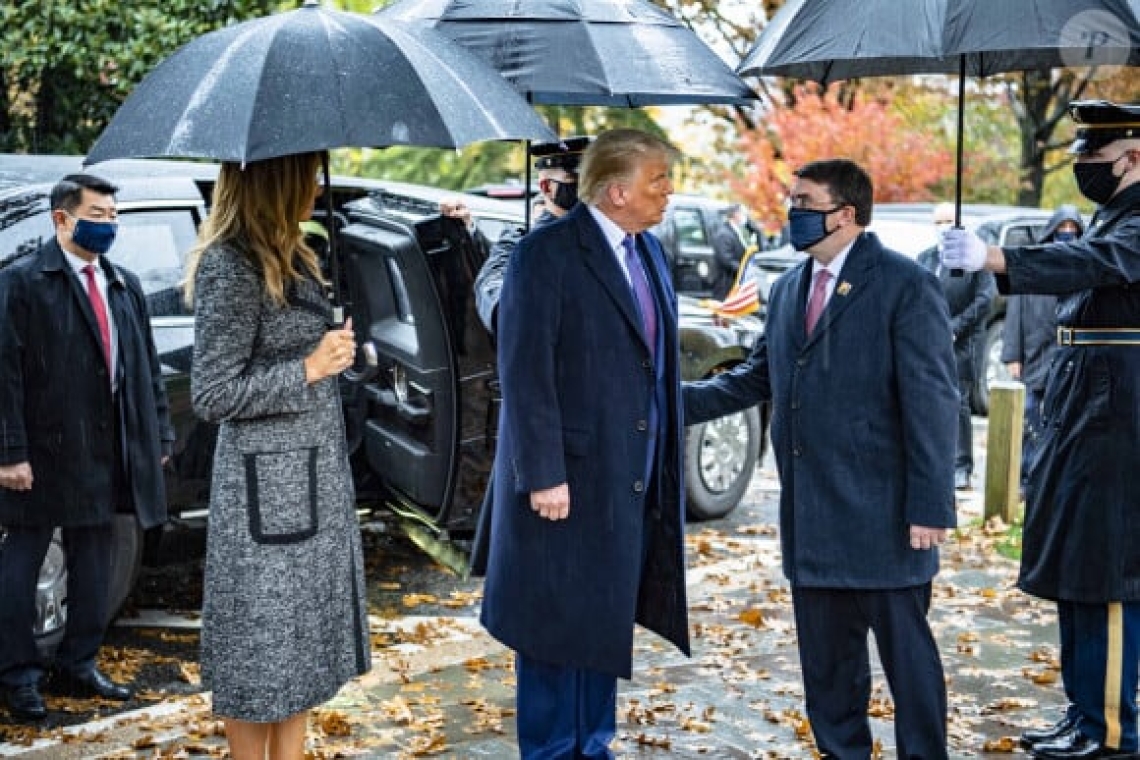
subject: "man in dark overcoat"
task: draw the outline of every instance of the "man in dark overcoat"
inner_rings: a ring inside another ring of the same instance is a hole
[[[672,188],[669,174],[677,152],[667,143],[643,132],[622,129],[601,134],[586,151],[579,180],[580,202],[569,214],[524,236],[508,265],[499,308],[499,362],[503,399],[496,463],[492,525],[481,621],[491,634],[517,652],[518,745],[523,758],[608,758],[615,730],[616,678],[630,678],[635,621],[656,632],[689,654],[683,547],[682,429],[676,302],[659,242],[645,231],[662,219]]]
[[[916,261],[937,275],[950,315],[960,396],[957,420],[957,443],[955,455],[955,489],[964,490],[970,487],[974,467],[971,395],[983,366],[977,361],[979,343],[991,305],[997,293],[993,276],[990,272],[955,273],[943,264],[941,254],[941,236],[954,222],[954,206],[948,203],[940,203],[934,208],[933,221],[940,240],[937,244],[919,254]]]
[[[737,280],[738,271],[747,248],[746,224],[747,216],[743,206],[739,204],[734,204],[728,208],[725,218],[713,232],[712,241],[716,271],[713,285],[712,298],[723,301]]]
[[[131,691],[109,679],[96,668],[96,656],[109,620],[108,599],[112,546],[112,521],[116,512],[134,512],[142,529],[157,527],[167,520],[162,463],[174,441],[158,357],[152,338],[145,298],[138,278],[103,257],[117,232],[115,186],[90,174],[65,176],[51,191],[51,210],[56,235],[36,253],[22,257],[0,271],[0,521],[6,533],[0,552],[0,679],[10,713],[22,720],[37,720],[47,714],[39,687],[44,672],[33,634],[37,575],[56,529],[61,528],[67,563],[67,622],[48,687],[60,694],[128,700]]]
[[[1023,744],[1039,758],[1135,757],[1138,749],[1136,700],[1140,662],[1140,482],[1134,471],[1140,459],[1140,105],[1116,105],[1099,100],[1072,103],[1069,113],[1079,126],[1073,147],[1075,180],[1082,194],[1100,206],[1080,240],[1009,248],[989,246],[972,234],[956,231],[947,234],[945,255],[948,265],[995,272],[1000,292],[1057,294],[1058,348],[1052,361],[1042,404],[1043,433],[1029,475],[1019,586],[1024,592],[1057,602],[1064,686],[1073,701],[1060,721],[1045,729],[1023,732]]]
[[[884,248],[874,234],[865,231],[872,214],[872,181],[854,162],[838,159],[812,162],[796,170],[790,194],[789,231],[792,245],[810,256],[773,284],[765,332],[745,363],[712,379],[683,385],[686,423],[703,422],[767,400],[772,402],[771,436],[780,478],[780,530],[783,570],[790,581],[807,710],[818,750],[825,758],[871,758],[873,743],[867,712],[871,689],[867,633],[872,630],[894,701],[898,758],[946,758],[946,691],[939,653],[926,618],[939,562],[938,547],[955,524],[952,457],[958,396],[947,308],[935,277],[908,258]]]

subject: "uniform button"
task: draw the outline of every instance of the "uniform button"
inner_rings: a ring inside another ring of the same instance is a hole
[[[797,400],[795,400],[791,402],[791,409],[796,410],[800,409],[800,402]]]
[[[807,360],[803,358],[799,358],[796,362],[796,365],[801,367],[806,365],[807,361]]]
[[[799,447],[795,447],[793,450],[793,455],[797,457],[802,456],[802,451]]]
[[[644,488],[644,483],[640,480],[636,480],[633,485],[633,489],[635,493],[639,493],[643,492]]]
[[[642,432],[647,431],[648,425],[646,420],[639,420],[636,427],[638,431]]]

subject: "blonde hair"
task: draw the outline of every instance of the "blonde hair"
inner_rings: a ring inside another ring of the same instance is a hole
[[[285,304],[287,286],[307,276],[322,280],[317,254],[305,244],[300,223],[311,209],[314,193],[313,187],[322,156],[319,152],[286,156],[248,163],[244,167],[236,163],[223,163],[215,186],[211,211],[201,227],[197,242],[188,255],[184,292],[187,303],[193,305],[194,278],[202,257],[213,247],[222,244],[231,244],[245,255],[261,274],[271,300],[280,305]]]
[[[680,152],[672,145],[663,139],[649,133],[633,129],[623,128],[604,132],[591,143],[584,153],[579,175],[579,197],[588,202],[595,204],[602,199],[608,187],[615,182],[629,181],[634,175],[641,161],[648,156],[664,156],[670,165],[678,159]]]

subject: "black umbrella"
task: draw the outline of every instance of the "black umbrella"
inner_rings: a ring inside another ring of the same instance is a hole
[[[938,73],[959,74],[956,182],[956,221],[960,223],[965,78],[1019,70],[1042,70],[1061,66],[1140,65],[1140,30],[1133,1],[1125,0],[916,0],[901,4],[895,0],[790,0],[773,16],[738,69],[744,75],[776,75],[813,80],[823,84],[857,77]]]
[[[555,137],[536,112],[487,65],[440,34],[365,15],[324,9],[314,0],[308,0],[301,9],[255,19],[203,35],[180,48],[145,77],[118,110],[85,159],[87,164],[123,157],[195,157],[243,163],[285,155],[344,147],[380,147],[396,145],[455,147],[490,139],[551,139]],[[330,263],[336,303],[341,304],[339,261],[334,234],[331,238]],[[331,219],[332,196],[326,162],[324,198]]]
[[[553,135],[536,112],[488,66],[441,35],[367,15],[327,10],[310,0],[302,8],[249,21],[203,35],[179,49],[146,76],[125,101],[87,155],[87,164],[119,157],[177,156],[245,162],[278,156],[342,147],[379,147],[397,145],[457,147],[481,140],[539,138]]]
[[[377,13],[380,17],[431,25],[487,61],[533,103],[554,105],[635,106],[674,104],[747,103],[756,94],[692,31],[667,12],[643,0],[402,0]]]
[[[534,104],[631,107],[677,104],[745,104],[758,96],[692,31],[667,12],[643,0],[402,0],[379,12],[378,16],[434,27],[492,65],[520,93]],[[530,160],[526,161],[525,187],[530,187]],[[529,198],[524,216],[529,225]]]

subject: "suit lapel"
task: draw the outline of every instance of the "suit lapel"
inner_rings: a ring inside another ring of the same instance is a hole
[[[645,345],[648,347],[641,318],[628,282],[614,254],[601,230],[584,204],[579,204],[570,212],[579,227],[579,236],[582,259],[586,266],[599,281],[608,295]],[[655,294],[658,288],[654,287]]]
[[[810,346],[822,337],[832,324],[841,318],[845,312],[867,289],[866,285],[870,279],[875,262],[868,242],[867,233],[863,233],[849,252],[830,298],[827,303],[811,336],[807,337],[805,345]],[[802,313],[806,313],[807,287],[802,293],[804,299]],[[811,265],[809,260],[805,278],[810,282]]]

